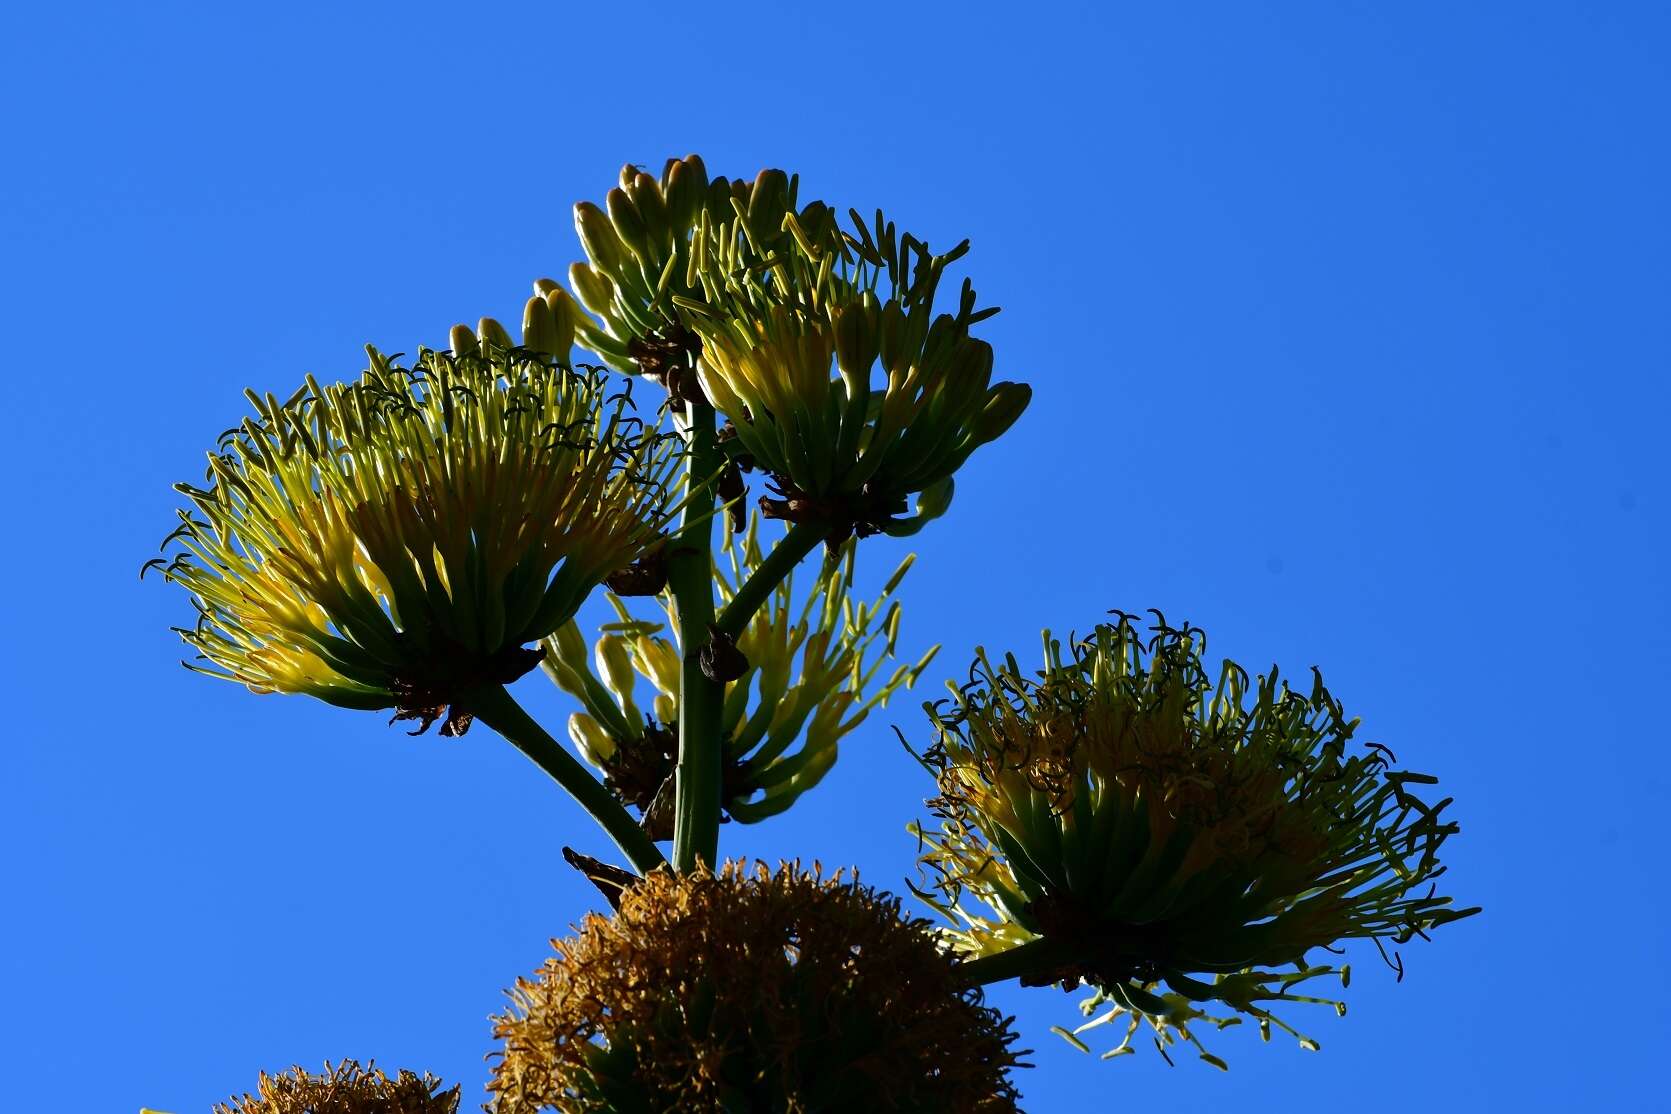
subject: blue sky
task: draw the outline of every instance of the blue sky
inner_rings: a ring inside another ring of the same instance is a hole
[[[6,639],[10,765],[0,784],[6,917],[0,923],[0,1054],[11,1109],[201,1111],[269,1069],[348,1055],[437,1071],[479,1097],[500,992],[591,904],[557,849],[606,847],[567,800],[490,733],[410,739],[378,718],[219,685],[182,672],[170,628],[190,614],[181,593],[134,577],[172,522],[171,482],[199,474],[202,451],[243,413],[240,392],[356,373],[363,342],[408,351],[483,313],[514,319],[532,281],[576,259],[569,205],[604,194],[620,165],[699,151],[715,174],[797,169],[811,194],[889,213],[934,242],[975,241],[964,270],[1004,313],[988,324],[1001,375],[1035,385],[1033,409],[961,473],[953,511],[913,541],[902,652],[945,644],[924,698],[980,644],[1033,654],[1039,627],[1086,629],[1109,608],[1156,608],[1206,627],[1214,653],[1296,674],[1316,663],[1364,729],[1456,796],[1451,890],[1486,913],[1407,950],[1403,984],[1360,948],[1347,1018],[1301,1015],[1321,1053],[1231,1030],[1212,1044],[1233,1071],[1143,1054],[1104,1064],[1048,1033],[1077,1014],[1058,991],[1001,991],[1039,1065],[1020,1079],[1030,1111],[1082,1110],[1088,1101],[1251,1112],[1349,1104],[1354,1110],[1648,1108],[1667,1025],[1664,681],[1671,654],[1665,442],[1671,242],[1666,9],[1634,3],[1035,5],[493,7],[44,5],[4,16],[1,294],[8,309]],[[910,697],[851,737],[827,782],[778,823],[725,833],[728,852],[860,866],[867,881],[897,889],[915,854],[903,829],[929,788],[888,728],[923,726]],[[518,689],[556,725],[568,708],[536,673]],[[883,576],[907,548],[875,538],[861,558]]]

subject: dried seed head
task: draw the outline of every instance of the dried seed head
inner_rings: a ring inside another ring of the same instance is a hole
[[[703,869],[682,877],[660,870],[625,892],[613,918],[591,915],[532,979],[518,979],[509,1013],[495,1019],[495,1035],[504,1042],[490,1087],[496,1114],[619,1110],[895,1110],[961,1112],[1014,1111],[1016,1095],[1005,1074],[1019,1064],[1006,1018],[983,1005],[979,992],[958,987],[953,966],[924,922],[902,919],[897,899],[836,876],[828,879],[787,864],[775,871],[731,862],[716,875]]]
[[[422,1077],[403,1069],[392,1079],[369,1062],[363,1069],[357,1061],[347,1060],[333,1066],[327,1061],[323,1075],[310,1074],[298,1066],[278,1075],[260,1074],[257,1095],[246,1094],[215,1106],[212,1114],[457,1114],[461,1099],[459,1085],[443,1091],[441,1081],[426,1073]]]

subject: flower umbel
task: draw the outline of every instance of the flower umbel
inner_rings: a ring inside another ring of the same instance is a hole
[[[524,648],[567,622],[596,584],[658,543],[669,514],[673,445],[632,418],[625,395],[610,396],[602,376],[572,371],[525,352],[492,349],[452,354],[424,350],[410,369],[372,350],[369,369],[356,382],[323,387],[311,377],[289,402],[248,394],[257,414],[227,433],[209,459],[208,486],[177,485],[192,503],[172,537],[182,549],[162,571],[192,593],[200,621],[180,635],[209,662],[200,671],[244,683],[256,692],[305,693],[347,708],[389,708],[426,726],[445,715],[444,735],[466,729],[469,715],[448,706],[473,685],[511,681],[537,664],[541,652]]]
[[[426,1073],[422,1077],[403,1069],[392,1079],[369,1062],[363,1069],[357,1061],[347,1060],[333,1066],[327,1061],[323,1075],[310,1074],[299,1066],[280,1074],[261,1073],[257,1092],[216,1105],[211,1114],[456,1114],[460,1105],[460,1086],[442,1090],[441,1081]]]
[[[1193,1042],[1189,1022],[1235,1023],[1203,1012],[1212,1003],[1287,1030],[1266,1006],[1273,1001],[1325,1001],[1291,993],[1298,982],[1347,969],[1307,965],[1307,953],[1353,937],[1397,944],[1469,914],[1436,893],[1441,845],[1458,828],[1411,790],[1436,779],[1390,769],[1390,753],[1375,744],[1347,753],[1355,727],[1316,676],[1310,695],[1290,689],[1274,671],[1255,680],[1227,661],[1213,681],[1204,666],[1205,639],[1199,630],[1158,625],[1147,640],[1124,615],[1063,651],[1047,634],[1045,668],[1035,677],[1024,674],[1012,656],[996,667],[982,652],[953,702],[929,706],[937,737],[924,759],[937,776],[939,832],[919,831],[939,895],[923,895],[959,924],[947,937],[967,957],[1038,955],[1024,982],[1092,985],[1111,1010],[1093,1025],[1127,1012],[1132,1030],[1145,1018],[1170,1042],[1175,1034]],[[966,892],[992,909],[991,917],[961,907]]]
[[[810,590],[797,597],[791,575],[777,585],[734,643],[747,663],[742,674],[724,685],[721,727],[724,744],[725,811],[746,824],[780,813],[820,781],[836,761],[838,742],[901,688],[912,685],[939,649],[935,646],[916,662],[881,671],[893,655],[902,614],[892,597],[913,560],[902,561],[874,602],[853,602],[850,591],[857,561],[852,541],[826,560]],[[683,642],[670,593],[660,594],[661,622],[638,620],[619,597],[610,596],[621,621],[606,626],[590,651],[576,623],[568,623],[546,641],[545,671],[587,710],[570,716],[570,738],[622,799],[644,811],[653,836],[668,837],[655,808],[672,803],[663,793],[677,757],[679,666]],[[756,515],[743,536],[723,539],[729,574],[716,563],[713,575],[720,602],[727,604],[764,561]],[[634,695],[641,677],[655,690],[650,709],[641,711]]]
[[[554,943],[557,954],[511,991],[512,1010],[496,1019],[495,1036],[505,1042],[490,1085],[496,1114],[532,1114],[536,1111],[818,1111],[889,1110],[954,1113],[1015,1110],[1015,1095],[1006,1071],[1019,1063],[1007,1022],[972,990],[959,988],[953,966],[924,922],[902,919],[897,899],[840,878],[825,879],[787,864],[774,871],[730,862],[716,876],[704,867],[682,877],[660,869],[624,893],[614,917],[588,916],[576,935]]]

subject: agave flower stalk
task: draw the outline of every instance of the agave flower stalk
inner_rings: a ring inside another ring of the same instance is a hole
[[[804,598],[798,599],[792,575],[776,581],[765,606],[755,609],[735,645],[746,663],[743,673],[722,684],[722,811],[733,819],[752,824],[783,811],[821,780],[836,760],[839,742],[899,690],[913,684],[939,649],[933,646],[919,661],[882,670],[893,657],[901,619],[900,605],[892,598],[914,559],[903,560],[871,604],[850,599],[857,552],[851,540],[837,559],[827,561]],[[620,621],[607,625],[590,650],[573,620],[546,641],[545,670],[586,709],[570,717],[570,739],[622,799],[640,809],[653,836],[666,839],[668,794],[678,747],[679,691],[682,636],[671,594],[661,594],[661,622],[636,619],[624,601],[611,597]],[[744,536],[724,542],[730,573],[714,568],[715,587],[721,601],[732,601],[765,563],[756,516]],[[642,680],[654,694],[649,709],[640,709],[636,696]]]
[[[303,693],[351,709],[395,708],[396,719],[443,720],[442,734],[463,734],[474,715],[504,710],[503,686],[537,664],[542,652],[529,647],[565,623],[603,578],[659,544],[676,503],[670,494],[678,456],[674,441],[644,428],[600,376],[581,374],[534,357],[496,348],[450,355],[426,350],[409,369],[374,351],[359,381],[324,386],[312,378],[288,402],[249,394],[256,413],[226,435],[209,458],[208,486],[178,485],[191,502],[172,538],[180,548],[163,572],[191,592],[200,620],[180,635],[207,663],[193,668],[265,692]],[[572,791],[613,807],[618,835],[637,831],[597,784],[561,750],[531,739],[549,770]],[[654,859],[639,837],[634,858]]]
[[[1189,1026],[1212,1004],[1287,1029],[1268,1009],[1275,1001],[1323,1001],[1292,992],[1297,983],[1346,969],[1308,964],[1307,953],[1354,937],[1398,944],[1478,910],[1454,910],[1436,891],[1442,845],[1458,828],[1413,790],[1434,778],[1391,769],[1385,747],[1349,749],[1355,728],[1317,676],[1309,694],[1291,690],[1274,671],[1255,680],[1227,661],[1213,681],[1203,662],[1205,639],[1198,630],[1158,625],[1148,640],[1123,616],[1068,649],[1046,636],[1046,667],[1035,677],[1024,674],[1012,656],[996,666],[982,653],[952,702],[929,706],[936,741],[924,758],[938,778],[938,832],[917,828],[938,893],[924,894],[955,923],[945,934],[975,981],[1018,976],[1031,983],[1089,984],[1112,1009],[1099,1023],[1123,1012],[1194,1042]],[[966,895],[987,906],[987,915],[963,907]]]
[[[842,233],[829,206],[816,201],[800,206],[798,178],[763,170],[751,185],[708,178],[700,161],[670,160],[659,181],[629,165],[603,206],[577,205],[575,222],[589,261],[570,269],[577,297],[603,324],[578,321],[574,335],[618,368],[644,374],[668,387],[670,407],[687,441],[691,491],[712,480],[715,494],[734,502],[745,486],[739,470],[761,467],[775,496],[761,498],[763,512],[796,524],[771,560],[785,571],[823,540],[835,546],[852,533],[908,535],[946,510],[952,496],[952,475],[974,449],[1002,434],[1026,406],[1031,391],[1018,383],[991,384],[991,350],[967,329],[996,310],[980,310],[966,281],[956,315],[933,312],[939,277],[968,245],[939,256],[877,214],[874,236],[854,213],[856,234]],[[722,760],[716,740],[719,694],[699,660],[714,658],[715,645],[687,653],[681,704],[678,828],[674,861],[682,867],[715,853]],[[668,557],[670,583],[683,629],[734,637],[748,618],[752,594],[716,617],[704,568],[711,533],[705,519],[682,530]],[[711,440],[715,407],[727,420],[722,458]],[[868,383],[878,358],[889,380],[878,390]],[[832,359],[840,365],[841,380],[832,380]],[[887,302],[874,294],[885,278]]]

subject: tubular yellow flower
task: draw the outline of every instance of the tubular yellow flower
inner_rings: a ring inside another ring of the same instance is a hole
[[[177,485],[191,502],[172,538],[181,548],[163,572],[192,593],[200,621],[180,634],[208,663],[201,671],[243,683],[256,692],[304,693],[349,708],[389,708],[428,727],[467,686],[513,679],[537,663],[541,651],[522,648],[559,628],[603,579],[661,541],[675,451],[669,439],[646,432],[601,378],[555,367],[528,355],[492,348],[453,355],[427,351],[408,369],[371,350],[369,367],[357,382],[324,387],[311,378],[289,402],[249,395],[257,414],[229,432],[209,459],[208,486]],[[467,728],[468,716],[449,715],[443,734]]]
[[[1399,943],[1478,910],[1454,910],[1431,884],[1445,872],[1437,854],[1457,826],[1440,818],[1449,800],[1428,806],[1410,788],[1436,779],[1390,769],[1388,751],[1373,744],[1348,754],[1355,724],[1317,678],[1309,696],[1292,690],[1272,672],[1256,681],[1227,661],[1213,683],[1204,666],[1202,632],[1159,625],[1147,641],[1123,615],[1073,646],[1069,657],[1046,635],[1046,668],[1033,680],[1010,657],[996,667],[983,654],[953,703],[930,706],[937,740],[924,759],[937,776],[939,832],[918,831],[939,893],[923,895],[958,924],[946,936],[962,954],[1021,975],[1024,982],[1093,986],[1102,1024],[1121,1014],[1193,1043],[1190,1022],[1229,1023],[1204,1011],[1213,1003],[1287,1030],[1266,1006],[1275,1001],[1325,1001],[1291,993],[1302,981],[1347,970],[1306,964],[1307,953],[1353,937]],[[962,907],[965,894],[990,907],[991,917]]]
[[[778,584],[735,641],[748,666],[740,676],[725,683],[721,723],[725,764],[725,810],[733,819],[752,823],[783,811],[821,780],[836,760],[838,743],[902,687],[909,687],[933,659],[937,645],[914,664],[898,664],[884,676],[881,669],[893,657],[901,612],[892,596],[913,560],[904,560],[873,603],[853,602],[849,595],[857,557],[852,542],[825,565],[810,591],[798,599],[791,575]],[[636,619],[621,598],[610,596],[621,621],[605,627],[591,654],[573,622],[547,640],[546,671],[587,709],[571,720],[571,737],[621,799],[649,813],[676,763],[681,635],[670,594],[659,596],[663,622]],[[757,515],[744,535],[724,540],[731,573],[716,565],[714,573],[719,600],[728,603],[763,561]],[[632,694],[640,676],[655,689],[654,715],[641,714]]]
[[[333,1066],[327,1061],[323,1075],[313,1075],[298,1066],[288,1072],[272,1075],[261,1073],[256,1095],[247,1094],[214,1106],[212,1114],[458,1114],[462,1090],[458,1085],[443,1091],[441,1081],[430,1075],[419,1076],[403,1069],[392,1079],[369,1062],[364,1068],[352,1059]]]
[[[716,876],[704,866],[682,877],[660,869],[622,893],[615,916],[590,915],[533,977],[517,980],[509,1013],[495,1019],[495,1037],[504,1042],[490,1087],[495,1113],[638,1111],[913,1111],[950,1114],[1014,1111],[1016,1095],[1006,1073],[1020,1064],[1006,1018],[984,1005],[978,992],[959,988],[954,969],[924,922],[901,918],[898,900],[837,876],[827,880],[786,863],[776,871],[730,862]]]

